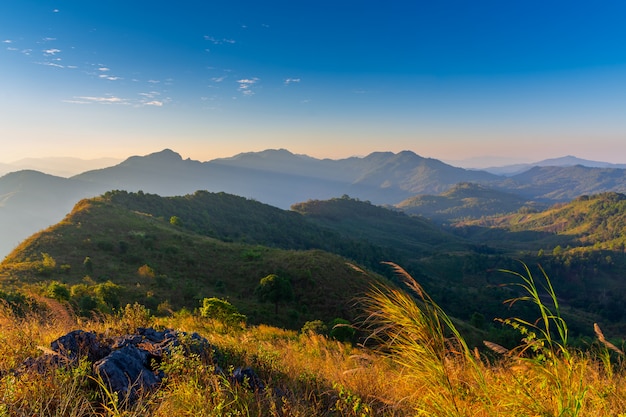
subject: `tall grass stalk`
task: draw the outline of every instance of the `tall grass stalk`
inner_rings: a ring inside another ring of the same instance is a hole
[[[543,299],[548,299],[548,304],[543,301],[538,284],[527,265],[522,262],[523,273],[509,270],[500,271],[518,277],[521,281],[508,284],[522,289],[524,295],[506,300],[505,303],[512,305],[518,302],[530,302],[538,308],[539,316],[535,323],[518,317],[501,320],[504,324],[510,325],[523,335],[522,344],[507,354],[513,361],[521,366],[522,371],[516,372],[517,367],[512,367],[512,375],[519,391],[527,400],[522,403],[529,412],[541,415],[572,416],[581,415],[588,388],[585,382],[585,372],[590,366],[589,358],[568,347],[568,328],[566,322],[561,315],[561,311],[557,297],[551,282],[544,269],[539,265],[543,280],[541,287],[545,293]],[[528,386],[542,387],[540,393]]]
[[[413,400],[419,415],[458,416],[474,415],[472,409],[478,404],[490,406],[490,400],[480,361],[476,358],[448,315],[430,298],[423,289],[404,269],[393,263],[388,263],[403,280],[407,287],[415,293],[417,300],[404,291],[389,287],[374,288],[364,301],[368,316],[366,320],[366,326],[371,332],[370,338],[375,340],[393,359],[402,369],[399,377],[416,386]]]

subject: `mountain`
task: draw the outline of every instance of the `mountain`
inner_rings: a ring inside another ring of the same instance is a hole
[[[202,163],[197,161],[184,160],[170,149],[142,157],[132,157],[117,166],[86,172],[73,178],[132,191],[140,190],[161,195],[180,195],[200,189],[211,191],[223,191],[259,200],[286,209],[292,204],[309,199],[326,199],[347,194],[379,204],[397,202],[413,194],[441,191],[462,180],[483,181],[496,180],[496,176],[487,173],[471,171],[453,167],[436,160],[424,158],[407,151],[396,154],[389,152],[377,152],[362,158],[352,158],[337,160],[319,159],[293,154],[285,150],[269,150],[257,153],[248,153]]]
[[[568,167],[556,167],[552,166],[542,167],[535,167],[520,174],[515,175],[497,184],[497,188],[503,191],[513,192],[530,199],[543,201],[562,202],[568,201],[582,195],[595,194],[603,192],[626,192],[626,170],[615,168],[593,168],[577,165]]]
[[[120,159],[112,158],[83,159],[68,157],[48,157],[44,158],[26,158],[6,164],[0,164],[0,176],[7,173],[22,170],[34,170],[43,172],[52,175],[64,177],[69,177],[88,170],[101,168],[113,165],[119,163]]]
[[[578,165],[569,167],[537,167],[518,175],[505,177],[484,172],[457,168],[434,159],[424,158],[412,152],[375,152],[366,156],[335,160],[296,155],[284,149],[240,154],[233,157],[203,162],[186,159],[169,149],[143,156],[133,156],[114,166],[87,171],[69,178],[56,177],[55,186],[47,186],[40,175],[25,176],[22,190],[18,189],[10,174],[0,177],[0,188],[4,202],[0,230],[3,241],[0,247],[0,255],[33,232],[54,223],[80,198],[96,196],[110,190],[140,191],[167,196],[179,196],[193,193],[198,190],[230,193],[285,209],[296,203],[309,200],[326,200],[346,195],[378,205],[395,205],[418,195],[438,195],[454,188],[457,184],[470,182],[505,193],[517,194],[524,201],[536,200],[547,203],[568,201],[581,195],[607,191],[623,192],[626,185],[625,170],[613,168],[586,168]],[[17,192],[21,193],[23,205],[8,197]],[[57,192],[58,186],[69,191]],[[449,214],[455,217],[459,214],[453,210]],[[444,211],[438,213],[443,217]]]
[[[468,183],[460,183],[438,195],[418,195],[405,200],[394,206],[408,214],[417,214],[441,222],[448,222],[468,218],[477,218],[515,212],[521,209],[526,210],[535,210],[545,207],[518,195],[489,188],[478,184]]]
[[[626,169],[626,164],[615,164],[578,158],[574,156],[569,155],[564,157],[547,159],[534,163],[514,164],[495,167],[484,168],[483,171],[498,175],[510,176],[520,174],[533,168],[534,167],[570,167],[578,165],[594,168],[609,168]]]
[[[5,255],[23,239],[38,231],[59,221],[70,211],[75,202],[87,196],[96,195],[105,190],[94,188],[92,184],[50,175],[30,170],[25,170],[7,174],[0,179],[0,230],[2,238],[0,240],[0,254]]]

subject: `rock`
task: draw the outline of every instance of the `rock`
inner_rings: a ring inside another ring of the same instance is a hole
[[[80,330],[76,330],[60,337],[51,343],[51,349],[55,352],[65,357],[71,362],[75,362],[82,358],[86,357],[89,361],[94,362],[104,357],[110,353],[111,349],[106,346],[101,346],[95,332],[87,332]]]
[[[60,337],[51,343],[51,351],[36,358],[28,358],[15,370],[16,374],[32,371],[42,373],[61,367],[69,367],[76,366],[80,360],[86,359],[93,364],[92,369],[94,374],[100,377],[112,395],[116,395],[121,404],[132,405],[142,394],[157,388],[166,375],[157,367],[163,358],[179,346],[184,355],[198,355],[207,364],[214,365],[216,373],[223,373],[217,364],[218,350],[209,343],[207,339],[196,333],[188,333],[167,329],[160,331],[150,328],[138,328],[135,333],[108,339],[94,332],[76,330]],[[252,368],[235,368],[230,378],[231,382],[245,386],[254,391],[261,391],[265,389],[264,384]]]
[[[114,351],[104,358],[93,364],[94,373],[101,378],[108,387],[111,393],[116,393],[120,401],[124,403],[132,403],[138,399],[141,393],[149,391],[155,388],[161,382],[161,377],[150,368],[150,360],[151,356],[149,352],[132,345],[127,345],[119,349]]]
[[[243,368],[239,367],[234,370],[232,376],[232,381],[236,383],[249,388],[254,391],[262,391],[266,388],[263,382],[254,371],[253,369],[249,368]]]

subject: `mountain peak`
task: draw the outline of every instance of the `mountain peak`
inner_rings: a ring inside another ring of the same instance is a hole
[[[145,158],[162,160],[167,161],[174,161],[172,160],[178,161],[182,160],[182,159],[181,155],[168,148],[164,149],[164,150],[146,155]]]

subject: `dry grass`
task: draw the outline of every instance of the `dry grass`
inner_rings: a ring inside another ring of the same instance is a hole
[[[256,326],[226,332],[211,320],[190,313],[157,318],[151,316],[139,305],[126,307],[121,315],[99,317],[79,324],[61,304],[50,304],[47,312],[18,317],[2,305],[0,311],[0,416],[303,416],[598,416],[623,416],[626,409],[626,374],[622,365],[622,354],[603,341],[590,352],[576,351],[561,343],[553,345],[540,336],[528,339],[528,345],[512,350],[502,350],[489,360],[468,348],[448,317],[407,274],[406,279],[421,295],[417,300],[397,289],[379,288],[368,296],[370,340],[377,349],[349,346],[316,334],[302,334],[267,326]],[[17,376],[9,371],[28,357],[41,354],[39,346],[48,346],[51,340],[70,330],[80,328],[112,335],[134,330],[138,326],[170,327],[185,331],[197,331],[221,351],[220,367],[251,366],[266,384],[266,390],[258,392],[236,385],[199,358],[188,358],[175,352],[162,364],[168,375],[166,383],[158,390],[143,397],[132,408],[122,408],[92,377],[90,364],[82,362],[78,368],[51,371],[43,375],[24,374]]]

